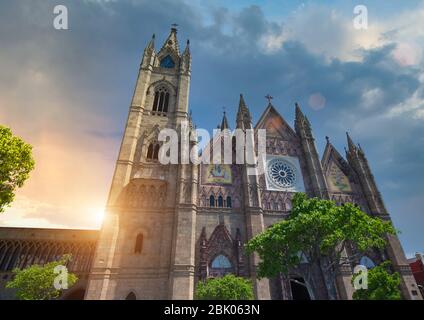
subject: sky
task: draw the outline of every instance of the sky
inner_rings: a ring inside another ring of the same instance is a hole
[[[349,131],[354,141],[361,144],[367,156],[376,180],[408,257],[424,248],[424,2],[415,0],[369,1],[285,1],[161,0],[157,1],[113,0],[58,1],[42,0],[2,0],[0,4],[0,124],[10,126],[14,133],[33,145],[36,168],[23,188],[18,191],[14,203],[0,217],[0,226],[54,227],[69,228],[98,228],[106,201],[142,53],[152,35],[156,34],[156,49],[160,47],[168,35],[171,24],[178,23],[178,36],[181,47],[189,37],[192,56],[192,76],[190,96],[190,106],[196,126],[211,130],[221,121],[223,106],[233,127],[240,92],[242,92],[256,122],[267,105],[265,94],[272,94],[273,104],[288,122],[293,125],[295,101],[299,103],[312,124],[318,151],[322,156],[327,135],[342,155],[346,141],[345,132]],[[56,30],[53,26],[53,9],[58,3],[68,7],[69,30]],[[354,29],[354,6],[364,4],[368,10],[368,29]]]

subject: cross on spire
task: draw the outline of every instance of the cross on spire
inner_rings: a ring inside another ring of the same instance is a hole
[[[271,104],[271,100],[274,98],[270,95],[268,93],[265,97],[268,101],[269,104]]]
[[[175,29],[176,30],[178,26],[178,24],[174,23],[171,25],[172,29]]]

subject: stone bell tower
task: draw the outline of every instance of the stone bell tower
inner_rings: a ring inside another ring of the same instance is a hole
[[[155,48],[155,35],[150,41],[144,51],[113,178],[106,209],[106,213],[89,278],[86,299],[167,299],[175,296],[174,286],[194,285],[190,281],[190,267],[192,263],[189,252],[184,254],[178,251],[183,247],[189,251],[190,239],[179,239],[177,230],[181,225],[180,219],[189,219],[192,215],[192,199],[196,195],[190,195],[191,187],[183,189],[197,174],[191,165],[161,165],[158,160],[159,150],[161,143],[158,139],[159,131],[165,128],[178,129],[183,121],[191,122],[188,112],[188,102],[191,72],[191,58],[188,40],[184,51],[180,52],[177,36],[177,28],[173,26],[168,37],[158,52]],[[185,189],[190,196],[186,198],[178,196]],[[175,253],[182,257],[176,260]],[[176,295],[181,298],[191,297]]]

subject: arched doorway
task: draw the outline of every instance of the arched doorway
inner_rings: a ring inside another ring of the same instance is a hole
[[[291,290],[292,300],[311,300],[311,298],[307,287],[304,279],[300,277],[290,278],[290,286]]]
[[[125,300],[137,300],[135,293],[131,292],[126,296]]]
[[[85,293],[85,289],[81,288],[77,289],[72,291],[68,294],[64,296],[63,300],[84,300]]]

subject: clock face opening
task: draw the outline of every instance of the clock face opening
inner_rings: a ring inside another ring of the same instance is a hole
[[[279,188],[289,188],[294,186],[296,182],[296,170],[294,166],[285,161],[281,159],[274,159],[268,162],[267,174],[270,180]]]

